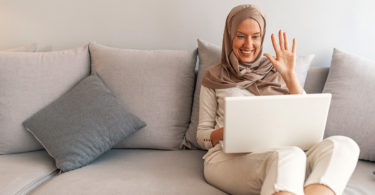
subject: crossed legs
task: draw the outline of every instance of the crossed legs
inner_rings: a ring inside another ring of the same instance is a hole
[[[207,182],[231,194],[260,194],[264,195],[303,194],[341,194],[345,187],[356,165],[359,153],[358,145],[351,139],[343,136],[334,136],[326,139],[313,147],[305,153],[300,149],[296,147],[287,147],[262,153],[238,154],[226,154],[219,150],[208,156],[205,160],[204,174]]]

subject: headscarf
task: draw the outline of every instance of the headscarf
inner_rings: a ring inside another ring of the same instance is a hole
[[[203,77],[202,84],[206,87],[214,89],[219,89],[235,87],[246,89],[255,95],[266,95],[287,94],[290,92],[280,74],[276,70],[268,59],[262,55],[263,42],[266,30],[266,21],[263,15],[259,9],[252,5],[240,5],[233,8],[227,17],[224,32],[222,49],[221,62],[218,64],[208,67]],[[238,59],[235,55],[232,48],[234,38],[241,22],[249,18],[253,19],[259,23],[261,31],[261,43],[260,50],[255,60],[247,63],[241,62]]]

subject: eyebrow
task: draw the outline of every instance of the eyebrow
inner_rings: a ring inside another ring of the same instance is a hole
[[[246,33],[239,31],[236,32],[239,33],[247,35],[246,34]],[[253,35],[256,34],[260,34],[260,32],[255,32],[257,33],[253,33]]]

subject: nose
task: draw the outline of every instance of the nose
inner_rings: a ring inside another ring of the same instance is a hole
[[[243,47],[248,48],[250,48],[252,43],[252,41],[251,37],[247,37],[245,40],[244,45],[243,43]]]

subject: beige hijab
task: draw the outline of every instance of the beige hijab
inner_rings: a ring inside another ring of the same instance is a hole
[[[237,87],[244,89],[246,89],[255,95],[264,95],[287,94],[289,93],[284,81],[281,76],[276,70],[268,59],[262,56],[262,49],[266,26],[265,18],[259,9],[252,5],[241,5],[232,9],[227,17],[226,22],[223,39],[221,62],[218,64],[210,66],[205,73],[201,84],[208,88],[219,89]],[[253,62],[245,63],[240,62],[232,51],[232,42],[235,36],[237,29],[241,22],[247,18],[251,18],[258,22],[261,29],[261,46],[259,54]]]

